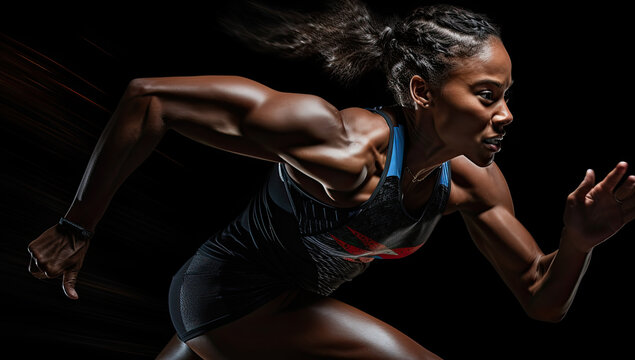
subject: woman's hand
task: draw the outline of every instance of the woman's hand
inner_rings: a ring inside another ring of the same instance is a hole
[[[64,292],[67,297],[71,299],[78,299],[78,295],[75,289],[78,273],[83,263],[89,244],[89,240],[80,237],[73,233],[64,231],[63,232],[57,224],[48,229],[28,245],[28,250],[31,256],[29,266],[29,270],[34,277],[41,279],[62,277],[62,283]]]
[[[635,218],[635,175],[631,175],[618,187],[620,181],[626,173],[629,164],[621,162],[600,182],[595,185],[595,175],[593,170],[588,170],[584,179],[577,189],[568,196],[564,216],[566,238],[571,240],[577,249],[587,253],[594,247],[608,239],[624,226]]]

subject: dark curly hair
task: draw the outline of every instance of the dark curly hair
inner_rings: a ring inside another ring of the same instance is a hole
[[[372,70],[379,69],[384,71],[389,89],[399,104],[403,106],[410,106],[409,83],[413,75],[420,75],[433,86],[441,84],[458,59],[476,55],[491,37],[500,37],[500,29],[485,16],[453,5],[436,5],[417,8],[403,19],[394,17],[383,19],[371,14],[366,5],[356,0],[343,0],[329,6],[327,11],[312,13],[278,10],[255,4],[261,13],[267,15],[269,21],[252,26],[242,23],[230,22],[226,27],[235,35],[262,50],[274,51],[285,57],[301,57],[318,56],[323,60],[327,72],[346,83],[351,81]]]

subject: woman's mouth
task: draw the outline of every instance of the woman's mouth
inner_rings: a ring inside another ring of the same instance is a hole
[[[502,136],[498,137],[495,137],[484,139],[483,142],[488,150],[495,152],[499,152],[501,149],[501,145],[503,138]]]

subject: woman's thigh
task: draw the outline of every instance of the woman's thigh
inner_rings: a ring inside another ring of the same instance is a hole
[[[228,359],[359,359],[441,359],[407,336],[389,325],[361,311],[338,300],[304,292],[286,293],[251,314],[231,323],[210,331],[205,334],[188,341],[187,345],[205,359],[219,359],[219,353]]]
[[[157,356],[154,360],[200,360],[201,358],[195,353],[184,343],[179,339],[177,335],[174,335],[167,344]]]

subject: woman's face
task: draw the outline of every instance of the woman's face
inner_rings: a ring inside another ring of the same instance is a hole
[[[492,163],[494,156],[501,148],[501,142],[505,132],[503,128],[512,121],[513,117],[507,105],[507,92],[512,83],[511,72],[511,60],[501,40],[493,38],[483,49],[481,53],[471,58],[461,59],[442,86],[437,90],[432,92],[432,100],[429,105],[437,133],[444,145],[456,152],[462,154],[479,166],[486,166]]]

